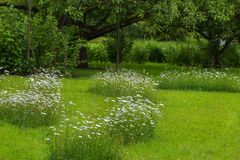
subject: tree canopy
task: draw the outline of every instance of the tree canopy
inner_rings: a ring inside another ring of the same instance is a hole
[[[30,56],[33,60],[37,57],[42,57],[46,61],[45,65],[53,63],[54,59],[62,59],[58,64],[68,65],[66,59],[71,58],[81,64],[86,64],[81,67],[87,67],[87,51],[84,42],[100,37],[108,33],[115,31],[118,27],[123,28],[138,22],[140,22],[147,28],[146,32],[156,36],[163,32],[171,32],[172,35],[177,34],[179,30],[183,34],[191,32],[197,33],[207,40],[209,53],[212,59],[212,64],[216,66],[220,65],[220,60],[225,50],[240,34],[240,24],[238,23],[240,2],[236,0],[172,0],[86,0],[35,0],[31,7],[32,16],[30,21],[32,28],[29,34],[25,30],[26,35],[24,39],[29,39],[29,35],[32,40],[32,47]],[[27,14],[30,8],[27,1],[23,0],[0,0],[0,7],[6,7],[19,10],[21,12],[25,13],[26,17],[22,14],[23,19],[27,19]],[[79,59],[75,58],[78,51]],[[26,20],[20,25],[26,24]],[[35,65],[40,66],[36,61]]]

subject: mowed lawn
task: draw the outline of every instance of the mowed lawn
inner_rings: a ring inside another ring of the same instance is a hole
[[[126,159],[135,159],[164,160],[238,160],[240,156],[240,94],[222,93],[201,92],[183,91],[159,91],[158,96],[166,106],[163,110],[162,118],[157,128],[156,135],[153,139],[146,143],[127,147],[125,150],[127,153]]]
[[[125,146],[123,149],[123,155],[125,160],[139,160],[143,159],[152,160],[221,160],[236,160],[240,159],[240,93],[203,92],[187,91],[163,90],[157,90],[158,101],[165,105],[162,111],[162,116],[157,128],[155,136],[150,140],[144,143]],[[22,128],[0,121],[0,160],[44,160],[48,159],[49,150],[48,145],[44,140],[48,133],[48,127],[43,127],[35,129],[30,129]],[[72,114],[75,110],[79,110],[87,114],[91,114],[95,113],[104,112],[108,106],[104,101],[104,97],[100,95],[96,95],[89,92],[88,89],[93,83],[88,76],[82,77],[78,78],[66,79],[64,81],[63,95],[65,102],[72,101],[77,104],[68,108],[68,114]],[[16,77],[11,77],[9,82],[1,81],[0,90],[7,86],[17,86],[19,89],[24,83],[24,79]]]

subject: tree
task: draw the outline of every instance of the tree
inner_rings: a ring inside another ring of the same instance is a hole
[[[238,0],[194,0],[196,1],[189,0],[177,1],[177,15],[175,21],[174,25],[178,27],[183,25],[187,31],[196,32],[198,33],[208,41],[208,52],[212,60],[212,67],[221,67],[221,59],[224,55],[224,52],[229,46],[233,40],[240,36],[240,25],[239,20],[240,16],[240,12],[239,10],[240,4]]]
[[[79,39],[80,38],[88,41],[104,35],[104,34],[109,33],[116,30],[119,22],[119,28],[125,27],[149,17],[152,15],[155,10],[155,6],[161,1],[158,0],[41,0],[35,1],[35,5],[31,8],[33,12],[41,12],[44,14],[50,14],[55,16],[58,21],[58,26],[60,30],[67,26],[75,27],[75,38]],[[84,68],[88,66],[87,61],[87,51],[84,45],[80,49],[79,57],[80,63],[80,67]],[[27,10],[27,8],[24,3],[15,2],[11,0],[11,4],[14,4],[13,6],[18,9]],[[10,4],[5,2],[0,2],[0,6],[9,6]],[[116,12],[119,6],[121,8],[118,13]]]

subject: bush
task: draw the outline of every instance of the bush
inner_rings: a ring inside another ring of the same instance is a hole
[[[72,64],[72,60],[76,62],[75,54],[71,52],[71,44],[68,43],[70,39],[74,34],[74,29],[65,29],[65,28],[60,31],[58,28],[58,23],[55,17],[51,15],[46,16],[38,13],[32,18],[32,30],[30,34],[28,32],[28,18],[18,11],[14,9],[10,8],[1,7],[0,14],[0,21],[1,19],[0,28],[0,66],[7,70],[12,74],[16,74],[31,73],[36,68],[47,68],[56,67],[62,70],[63,66],[68,67]],[[31,44],[29,60],[27,54],[28,39],[31,35]],[[66,62],[66,58],[68,61]]]
[[[129,37],[122,32],[121,31],[120,40],[120,48],[119,46],[120,52],[120,62],[125,61],[129,61],[129,59],[128,55],[131,48],[133,44],[131,37]],[[109,38],[103,41],[103,43],[105,46],[107,50],[108,55],[110,62],[114,63],[116,62],[117,46],[117,35],[115,31],[114,33],[110,34]]]
[[[160,42],[152,40],[140,41],[136,41],[133,46],[130,53],[131,53],[131,61],[139,63],[143,63],[148,61],[152,62],[156,62],[160,63],[165,62],[167,63],[188,66],[201,66],[206,67],[210,66],[211,62],[211,60],[210,55],[207,54],[206,49],[207,43],[203,40],[198,40],[191,38],[184,41],[178,42]]]
[[[144,63],[148,61],[150,54],[149,49],[146,47],[147,46],[140,43],[135,43],[132,48],[130,52],[131,56],[131,58],[130,58],[132,62],[140,63]]]
[[[150,52],[149,61],[152,62],[157,62],[159,63],[166,62],[166,61],[163,49],[161,47],[154,45],[151,46],[150,44],[149,49],[150,47]]]
[[[224,54],[222,59],[221,62],[224,67],[239,67],[240,65],[240,44],[239,46],[238,42],[234,41],[224,52],[223,54]]]
[[[5,67],[3,68],[7,70],[11,73],[19,73],[23,72],[26,68],[26,60],[25,62],[26,57],[27,39],[26,35],[27,27],[27,20],[25,16],[18,11],[14,9],[10,8],[1,7],[0,12],[0,62],[0,66]]]
[[[177,42],[177,44],[170,46],[166,46],[164,49],[164,54],[166,58],[166,62],[168,63],[186,66],[199,66],[206,67],[210,65],[210,57],[206,52],[206,42],[202,40],[196,40],[191,38],[186,41],[181,42]]]
[[[157,122],[160,115],[160,109],[159,107],[163,105],[161,104],[158,105],[143,97],[139,95],[134,96],[118,97],[109,101],[114,104],[113,105],[108,114],[104,119],[107,123],[107,127],[109,130],[111,136],[117,138],[121,143],[125,144],[138,142],[146,140],[153,136],[156,125]]]
[[[58,115],[61,105],[60,106],[61,96],[60,88],[62,84],[59,82],[55,73],[49,73],[45,71],[44,73],[35,74],[31,76],[27,82],[28,84],[28,89],[21,91],[16,91],[14,94],[4,90],[0,91],[0,119],[5,120],[11,123],[19,125],[26,127],[35,127],[43,125],[48,125],[54,123]]]
[[[148,61],[153,62],[158,62],[160,63],[165,61],[165,57],[163,52],[162,47],[159,42],[152,40],[150,41],[145,41],[147,42],[141,41],[136,41],[131,50],[131,61],[138,63],[143,63]]]
[[[95,61],[96,62],[108,62],[109,60],[108,54],[105,46],[104,45],[99,43],[100,44],[96,43],[88,43],[87,47],[88,51],[88,61],[91,62]]]
[[[70,48],[70,44],[68,43],[69,39],[70,31],[66,33],[62,32],[58,29],[58,23],[55,17],[51,15],[47,15],[45,18],[45,16],[41,14],[36,14],[38,15],[35,15],[32,21],[32,29],[33,27],[32,36],[33,53],[32,57],[34,58],[34,62],[33,66],[37,68],[50,68],[54,67],[60,69],[65,65],[69,66],[69,64],[64,64],[65,62],[64,63],[65,58],[68,58],[68,62],[72,54]]]
[[[100,73],[96,74],[93,78],[95,82],[94,86],[91,89],[91,91],[108,96],[133,96],[137,94],[141,94],[143,96],[147,98],[152,99],[155,97],[154,94],[154,87],[155,89],[157,83],[155,82],[153,78],[149,77],[148,74],[143,75],[135,72],[131,70],[122,69],[117,72],[112,71],[108,71],[104,73]]]

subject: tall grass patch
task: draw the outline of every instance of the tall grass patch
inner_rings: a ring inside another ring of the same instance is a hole
[[[110,108],[102,115],[90,115],[86,116],[78,111],[72,116],[67,116],[63,111],[60,123],[55,126],[50,127],[51,131],[50,137],[45,139],[50,143],[50,159],[55,160],[63,159],[82,160],[117,160],[122,158],[121,149],[123,144],[130,144],[147,140],[153,136],[160,114],[160,111],[162,104],[156,104],[145,98],[139,95],[133,96],[135,97],[127,96],[112,98],[107,98]]]
[[[213,91],[237,92],[240,92],[240,77],[232,74],[228,74],[223,71],[219,71],[206,69],[194,69],[186,70],[188,69],[184,69],[180,70],[175,70],[163,72],[160,75],[158,79],[159,84],[158,88],[163,89],[175,89],[192,90]]]
[[[58,79],[57,73],[51,73],[47,71],[42,71],[42,72],[31,76],[27,81],[27,87],[23,90],[18,90],[13,93],[7,90],[0,90],[0,119],[4,120],[11,123],[23,126],[30,127],[35,127],[43,125],[48,125],[54,122],[56,119],[61,106],[61,93],[60,91],[61,87],[61,83]]]
[[[157,85],[157,84],[153,78],[146,73],[140,74],[132,70],[122,69],[116,72],[110,70],[106,72],[102,73],[102,72],[97,74],[93,76],[94,84],[92,88],[91,89],[93,92],[107,96],[115,97],[122,96],[134,96],[137,94],[143,95],[142,96],[150,99],[154,98],[154,92]]]
[[[77,160],[81,159],[82,160],[116,160],[121,159],[121,157],[118,144],[113,141],[115,140],[111,138],[106,131],[105,125],[103,119],[99,117],[100,118],[90,116],[86,116],[81,113],[77,111],[75,115],[69,118],[63,115],[61,122],[58,126],[51,127],[52,131],[52,137],[45,139],[51,143],[51,149],[50,160],[61,160],[66,159]]]
[[[118,97],[115,99],[109,99],[112,104],[112,106],[108,114],[104,119],[105,122],[107,122],[107,128],[111,136],[117,138],[120,143],[125,144],[133,143],[138,142],[144,141],[152,137],[154,133],[155,128],[160,116],[160,109],[163,104],[156,104],[145,98],[139,95],[134,96],[128,96]]]

